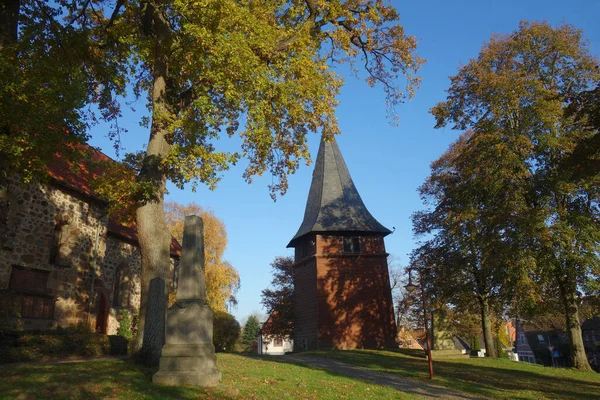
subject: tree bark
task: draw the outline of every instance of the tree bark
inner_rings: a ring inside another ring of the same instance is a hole
[[[492,332],[492,326],[490,318],[489,303],[488,298],[480,295],[479,299],[483,332],[485,348],[486,350],[486,357],[497,357],[495,349],[493,337]]]
[[[578,303],[576,293],[575,291],[568,290],[564,281],[560,280],[559,285],[563,302],[565,309],[566,328],[571,347],[571,361],[574,368],[581,370],[590,371],[592,370],[588,361],[583,341],[581,326],[578,313]]]
[[[0,3],[0,51],[5,45],[17,42],[18,34],[18,19],[20,7],[20,0],[2,0]]]
[[[3,247],[8,235],[9,203],[9,195],[8,172],[4,164],[4,160],[0,160],[0,247]]]
[[[164,195],[166,188],[166,177],[161,163],[170,151],[170,145],[167,139],[168,128],[165,118],[168,112],[167,93],[167,58],[163,43],[157,39],[156,50],[153,67],[153,85],[151,94],[153,109],[150,137],[145,157],[138,177],[138,181],[153,188],[153,192],[149,200],[145,200],[138,205],[136,216],[142,263],[141,284],[140,318],[135,345],[135,350],[141,349],[145,344],[144,332],[145,324],[150,322],[146,320],[150,280],[158,277],[168,282],[171,236],[166,222],[164,210]],[[161,318],[161,316],[147,315],[151,318]],[[156,346],[155,342],[146,345]],[[164,330],[164,325],[160,328]]]
[[[18,38],[18,19],[20,7],[20,0],[2,0],[0,3],[0,51],[8,44],[16,43]],[[0,155],[0,228],[3,232],[0,232],[0,246],[2,246],[7,235],[8,213],[9,207],[8,184],[8,171],[4,156]],[[2,124],[0,127],[0,135],[7,135],[10,130],[10,126]]]
[[[152,279],[149,285],[147,306],[145,315],[146,317],[143,334],[144,339],[142,347],[136,357],[137,361],[148,366],[157,366],[159,362],[165,340],[165,325],[166,303],[165,299],[166,295],[166,283],[164,279],[157,277]]]

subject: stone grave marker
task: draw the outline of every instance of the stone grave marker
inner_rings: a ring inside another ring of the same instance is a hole
[[[206,299],[205,267],[203,221],[199,216],[185,216],[181,261],[179,265],[179,275],[176,302],[167,312],[165,342],[160,360],[159,370],[153,377],[153,383],[171,386],[191,385],[204,386],[213,386],[218,384],[221,379],[222,374],[216,367],[215,349],[213,343],[213,312],[208,305]]]

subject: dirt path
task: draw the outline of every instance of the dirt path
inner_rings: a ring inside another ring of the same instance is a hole
[[[484,397],[458,392],[448,388],[427,383],[388,373],[369,370],[354,366],[334,360],[301,355],[288,354],[282,357],[283,361],[309,365],[318,368],[345,375],[349,377],[377,384],[391,387],[399,391],[425,399],[449,399],[453,400],[470,399],[485,399]]]

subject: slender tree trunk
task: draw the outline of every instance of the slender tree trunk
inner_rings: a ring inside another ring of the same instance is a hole
[[[575,292],[567,289],[564,281],[560,280],[559,285],[563,302],[565,309],[566,328],[571,347],[571,361],[574,368],[581,370],[590,371],[592,370],[588,361],[583,341],[581,326],[578,313],[578,304],[577,297]]]
[[[166,187],[166,178],[162,164],[170,149],[170,145],[166,139],[167,135],[167,125],[165,121],[168,112],[166,79],[167,75],[167,57],[157,44],[157,51],[153,68],[153,74],[154,78],[152,92],[153,116],[150,137],[145,158],[138,178],[140,182],[150,184],[154,191],[150,199],[141,203],[137,209],[136,216],[142,263],[140,318],[135,346],[136,350],[149,346],[156,346],[156,342],[146,344],[144,336],[145,325],[149,323],[146,312],[150,281],[155,278],[162,278],[164,282],[168,281],[171,236],[166,221],[164,211],[164,195]],[[164,330],[164,325],[152,324],[158,329]],[[164,337],[164,333],[157,332],[155,336]],[[152,318],[162,318],[162,316],[151,315]],[[161,349],[152,349],[159,352]]]
[[[492,332],[492,326],[490,318],[489,303],[488,298],[484,296],[479,296],[479,300],[481,312],[482,327],[483,329],[484,342],[486,351],[486,357],[497,357],[494,344]]]

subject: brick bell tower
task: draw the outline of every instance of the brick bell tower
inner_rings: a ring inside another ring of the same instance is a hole
[[[313,349],[329,349],[380,348],[394,346],[396,331],[384,239],[391,231],[380,224],[366,208],[353,182],[335,139],[328,142],[322,139],[317,156],[303,221],[298,231],[286,247],[295,249],[294,283],[295,287],[295,319],[294,346],[297,351]]]

